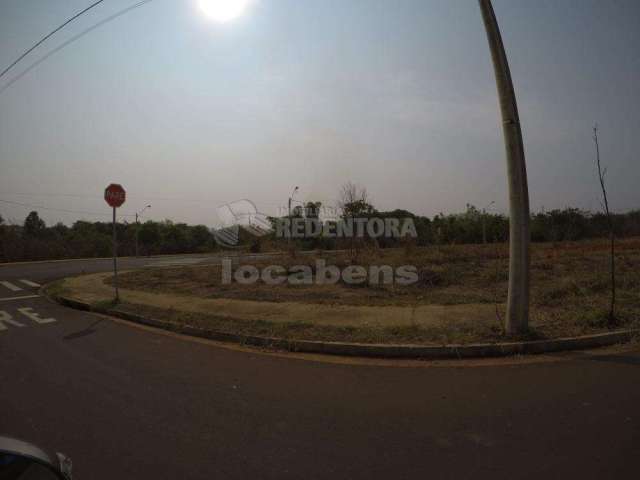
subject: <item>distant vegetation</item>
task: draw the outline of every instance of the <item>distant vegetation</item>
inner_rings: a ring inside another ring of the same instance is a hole
[[[77,221],[70,227],[60,223],[48,227],[35,211],[29,214],[22,225],[6,223],[0,216],[0,262],[87,257],[107,257],[111,255],[112,226],[110,222],[97,222]],[[419,246],[483,243],[483,236],[488,243],[505,242],[508,238],[508,218],[502,214],[485,213],[470,204],[462,214],[439,214],[432,218],[415,215],[405,210],[380,212],[360,199],[362,209],[347,205],[348,215],[358,217],[414,218],[418,239],[409,240]],[[210,229],[203,225],[192,226],[167,220],[162,222],[148,221],[139,225],[139,253],[145,255],[211,252],[219,248]],[[533,242],[557,242],[609,237],[608,217],[602,213],[593,213],[573,208],[534,213],[531,218],[531,236]],[[612,220],[617,237],[640,236],[640,209],[622,214],[612,214]],[[286,248],[286,242],[272,235],[257,238],[247,234],[240,236],[242,245],[254,251]],[[294,240],[297,249],[322,249],[349,248],[348,241],[331,238],[310,238]],[[117,224],[119,244],[118,251],[122,256],[135,254],[135,242],[136,224]],[[408,240],[379,238],[374,242],[381,248],[404,246]],[[319,204],[310,209],[298,209],[295,214],[317,219]]]
[[[464,213],[450,214],[438,214],[432,218],[415,215],[407,210],[378,211],[366,202],[361,210],[354,213],[352,209],[344,209],[351,217],[412,218],[418,235],[417,239],[378,238],[369,242],[381,248],[389,248],[403,246],[413,243],[417,246],[491,243],[507,242],[509,234],[508,216],[500,214],[484,212],[471,205],[467,205],[467,209]],[[572,241],[609,237],[608,217],[603,213],[594,213],[574,208],[565,209],[534,213],[531,217],[531,241],[536,242],[549,242]],[[634,210],[627,213],[613,214],[612,219],[617,237],[640,236],[640,210]],[[350,240],[330,238],[308,238],[298,240],[297,244],[302,250],[321,249],[350,248]],[[268,243],[270,237],[259,239],[264,243]]]
[[[112,222],[97,222],[77,221],[70,227],[60,223],[48,227],[35,211],[29,214],[22,225],[7,224],[0,219],[0,261],[9,262],[15,261],[90,257],[107,257],[112,255]],[[139,227],[139,251],[141,255],[211,252],[216,246],[209,228],[203,225],[191,226],[181,223],[174,223],[168,220],[161,222],[148,221],[139,225],[122,223],[117,223],[118,249],[119,255],[128,256],[135,254],[135,241],[136,227]]]

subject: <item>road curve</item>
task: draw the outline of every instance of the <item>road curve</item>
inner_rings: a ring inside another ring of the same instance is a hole
[[[640,348],[601,355],[577,354],[559,361],[514,363],[506,365],[430,364],[414,367],[328,363],[230,349],[128,325],[104,317],[63,308],[38,296],[37,285],[72,274],[109,270],[110,260],[0,265],[0,431],[68,454],[73,460],[76,479],[357,478],[517,478],[636,478],[640,453]],[[122,268],[170,262],[193,262],[193,256],[152,259],[122,259]]]

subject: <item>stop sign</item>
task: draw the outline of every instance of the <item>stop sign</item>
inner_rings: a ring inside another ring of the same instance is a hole
[[[117,184],[110,184],[105,190],[104,196],[105,200],[111,207],[115,208],[120,207],[124,203],[126,198],[126,194],[124,189],[121,185]]]

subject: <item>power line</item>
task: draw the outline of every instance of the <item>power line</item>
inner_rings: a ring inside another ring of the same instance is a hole
[[[18,75],[13,78],[6,84],[0,88],[0,95],[11,86],[43,62],[53,55],[92,31],[117,18],[153,0],[143,0],[116,13],[102,20],[69,39],[32,64]]]
[[[168,197],[156,196],[141,196],[128,194],[127,198],[131,200],[139,200],[158,202],[166,202],[186,204],[195,204],[204,207],[208,204],[213,205],[214,203],[211,199],[203,198]],[[6,191],[0,191],[0,196],[43,197],[56,197],[98,199],[104,198],[100,195],[88,194],[60,193],[26,193]],[[282,203],[260,201],[259,204],[263,207],[271,208],[272,207],[284,208],[286,206]],[[11,203],[27,206],[34,208],[52,209],[48,207],[34,206],[17,202],[12,202],[5,200],[0,200],[0,202]],[[69,211],[62,209],[53,209],[73,213],[85,213],[94,214],[91,212],[83,212]],[[136,215],[128,214],[122,215],[132,217]],[[107,215],[102,213],[95,215]],[[263,210],[262,213],[264,213],[268,210]],[[297,202],[303,203],[301,200]]]
[[[5,192],[0,192],[0,195],[18,196],[29,197],[61,197],[84,198],[103,198],[99,195],[79,194],[57,193],[27,193]]]
[[[131,195],[127,194],[127,198],[133,200],[138,200],[160,202],[167,202],[187,204],[194,204],[206,206],[209,202],[212,206],[214,202],[210,199],[204,198],[166,197],[159,196]],[[36,197],[57,197],[103,199],[103,196],[91,194],[53,193],[23,193],[7,191],[0,191],[0,195],[7,196]],[[285,207],[284,203],[270,202],[259,201],[260,206],[279,207]],[[303,201],[295,200],[300,203],[304,203]]]
[[[100,195],[90,194],[57,193],[29,193],[5,191],[0,191],[0,195],[7,196],[38,197],[60,197],[83,198],[104,198]],[[186,203],[196,203],[201,204],[209,202],[211,200],[204,198],[197,199],[195,198],[173,197],[152,196],[145,196],[131,195],[127,194],[127,198],[148,201],[162,201]]]
[[[29,208],[68,213],[88,215],[102,216],[106,216],[110,217],[112,215],[111,213],[86,211],[63,209],[59,208],[47,207],[39,205],[34,205],[0,199],[0,203],[2,203],[14,205]],[[135,214],[119,214],[123,217],[135,217]]]
[[[25,57],[48,39],[67,25],[85,13],[104,1],[105,0],[98,0],[92,4],[76,14],[67,20],[62,24],[50,32],[22,54],[12,63],[7,67],[0,73],[0,79],[12,68],[18,63]]]

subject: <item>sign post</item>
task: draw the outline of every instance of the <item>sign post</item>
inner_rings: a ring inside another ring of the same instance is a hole
[[[117,303],[119,300],[118,282],[117,269],[117,245],[116,222],[116,209],[124,203],[126,198],[126,193],[123,187],[118,184],[111,184],[105,189],[104,198],[108,205],[112,207],[113,211],[113,258],[114,276],[115,298]]]

